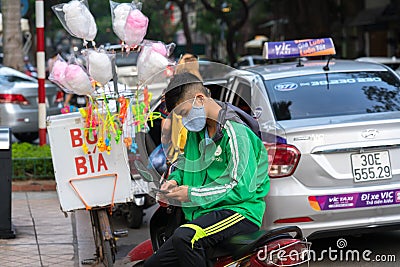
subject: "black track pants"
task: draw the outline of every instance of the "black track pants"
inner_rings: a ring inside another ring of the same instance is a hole
[[[228,210],[218,210],[202,216],[176,229],[174,233],[160,248],[156,253],[145,262],[145,267],[171,266],[178,266],[185,267],[194,266],[198,267],[207,266],[205,251],[207,248],[212,247],[222,241],[235,235],[251,233],[258,230],[258,226],[241,215],[235,212]]]

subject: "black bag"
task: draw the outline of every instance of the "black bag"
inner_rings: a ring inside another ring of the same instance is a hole
[[[241,109],[235,106],[230,103],[226,103],[228,107],[234,110],[235,112],[246,125],[261,139],[261,132],[259,126],[258,121]]]

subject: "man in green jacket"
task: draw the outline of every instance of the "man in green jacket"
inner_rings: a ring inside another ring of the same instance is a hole
[[[245,234],[257,231],[261,225],[266,206],[264,199],[269,190],[268,163],[268,154],[261,140],[241,119],[229,104],[216,101],[211,98],[208,90],[197,77],[189,73],[176,74],[169,84],[165,94],[165,100],[168,111],[182,116],[182,122],[188,133],[184,154],[175,164],[177,169],[169,175],[168,181],[163,184],[161,189],[170,191],[164,197],[180,201],[187,223],[179,227],[154,255],[145,262],[145,266],[206,266],[206,259],[205,250],[216,245],[225,239],[240,234]]]

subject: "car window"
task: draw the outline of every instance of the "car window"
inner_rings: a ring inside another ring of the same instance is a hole
[[[237,66],[242,67],[249,66],[250,64],[248,60],[246,59],[247,60],[239,61],[237,64]]]
[[[23,78],[18,76],[10,75],[6,75],[2,76],[2,79],[6,79],[9,82],[32,82],[32,80]]]
[[[138,53],[136,52],[131,52],[129,53],[117,53],[116,55],[115,62],[118,67],[127,66],[137,65]]]
[[[309,75],[264,81],[265,83],[274,113],[277,120],[288,120],[332,116],[381,112],[400,111],[400,82],[398,78],[390,72],[387,71],[375,72],[362,72],[319,74]]]
[[[250,109],[251,101],[251,89],[250,85],[246,83],[240,82],[237,87],[234,96],[232,103],[233,105],[238,107],[246,112],[246,113],[251,114],[251,107]]]
[[[266,64],[269,62],[265,59],[261,59],[253,58],[254,65],[261,65]]]

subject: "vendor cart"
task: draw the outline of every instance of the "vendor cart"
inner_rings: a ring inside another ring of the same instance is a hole
[[[112,209],[116,204],[133,202],[136,183],[131,177],[126,148],[123,142],[118,142],[114,139],[110,140],[111,150],[100,152],[96,138],[96,134],[85,135],[85,125],[83,117],[79,112],[48,116],[47,124],[58,195],[62,211],[67,212],[84,209],[89,211],[91,219],[96,250],[97,259],[107,266],[112,266],[115,259],[116,245],[110,218]],[[142,182],[141,187],[146,187]]]

